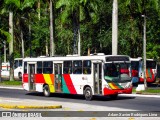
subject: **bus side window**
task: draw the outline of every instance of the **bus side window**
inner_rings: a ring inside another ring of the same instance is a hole
[[[42,73],[42,63],[43,62],[39,61],[37,63],[37,73]]]
[[[27,73],[27,62],[24,62],[24,69],[23,67],[24,73]]]
[[[83,63],[83,74],[91,74],[91,61],[89,60],[84,60]]]
[[[14,68],[15,70],[18,66],[18,60],[15,60],[14,63]]]
[[[76,60],[78,61],[73,61],[73,74],[82,74],[82,61],[80,60]]]
[[[63,73],[66,74],[72,74],[72,61],[64,61],[63,66]]]
[[[43,74],[52,74],[53,72],[53,62],[51,61],[46,61],[44,62],[43,63]]]

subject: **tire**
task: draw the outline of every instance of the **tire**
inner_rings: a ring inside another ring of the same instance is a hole
[[[89,101],[91,101],[93,98],[92,91],[90,87],[86,87],[84,91],[84,95],[86,100]]]
[[[44,96],[49,97],[50,95],[50,90],[48,85],[45,85],[43,88],[43,92]]]
[[[22,77],[22,73],[20,71],[18,74],[18,77],[21,81]]]
[[[119,94],[113,94],[115,95],[110,95],[109,97],[114,100],[117,99],[118,95]]]

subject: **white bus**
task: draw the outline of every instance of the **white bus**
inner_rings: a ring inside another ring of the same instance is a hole
[[[94,95],[110,96],[112,98],[116,98],[120,94],[132,94],[131,70],[131,66],[130,57],[122,55],[117,55],[117,56],[97,54],[92,56],[76,56],[72,55],[63,57],[48,57],[26,58],[23,59],[23,76],[22,80],[23,84],[23,88],[28,91],[33,92],[31,91],[43,92],[45,96],[50,96],[51,93],[61,93],[76,94],[80,94],[84,95],[86,100],[91,100]]]
[[[23,69],[22,68],[22,64],[23,58],[15,58],[14,61],[14,78],[17,79],[22,79],[22,73]],[[8,78],[10,74],[10,63],[8,62],[5,63],[5,62],[2,63],[2,67],[1,74],[2,78]]]

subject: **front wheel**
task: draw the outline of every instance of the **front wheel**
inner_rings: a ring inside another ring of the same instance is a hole
[[[93,97],[91,88],[90,87],[86,87],[84,91],[84,95],[86,100],[88,101],[92,100]]]
[[[43,90],[44,96],[49,97],[50,95],[50,90],[48,85],[45,85],[43,88]]]

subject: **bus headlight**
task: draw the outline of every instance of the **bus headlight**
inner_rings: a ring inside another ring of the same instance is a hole
[[[128,82],[125,86],[124,88],[131,88],[132,86],[132,82]]]

